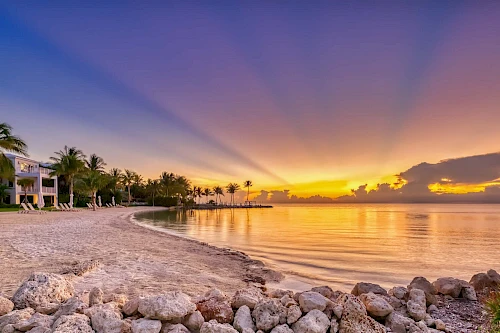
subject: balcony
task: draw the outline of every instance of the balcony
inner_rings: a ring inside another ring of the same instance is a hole
[[[50,174],[53,170],[44,167],[25,165],[21,166],[19,166],[15,168],[16,175],[17,174],[21,175],[25,174],[36,175],[50,176]]]
[[[42,186],[42,193],[56,194],[56,188],[54,187],[50,187]]]
[[[24,194],[26,192],[30,194],[37,193],[39,192],[37,187],[35,186],[31,186],[29,187],[21,187],[21,190],[20,188],[19,193],[23,193]]]

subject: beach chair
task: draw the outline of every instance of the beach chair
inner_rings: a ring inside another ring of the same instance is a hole
[[[68,211],[75,212],[77,211],[81,211],[78,209],[72,208],[68,205],[70,204],[62,203],[61,202],[61,206],[64,207],[65,210]]]
[[[106,206],[109,208],[113,207],[108,203],[106,203]]]
[[[90,204],[90,203],[86,203],[86,204],[90,210],[91,209],[94,207]]]
[[[23,203],[21,203],[20,208],[23,208],[23,210],[19,210],[18,213],[22,213],[25,214],[30,212],[29,208]]]
[[[30,210],[30,212],[33,212],[41,214],[45,213],[47,213],[41,210],[37,210],[33,207],[31,203],[28,202],[27,204]]]

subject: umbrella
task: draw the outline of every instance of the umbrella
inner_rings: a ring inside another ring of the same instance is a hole
[[[112,200],[112,205],[115,206],[115,198],[113,195]]]
[[[69,204],[70,208],[73,208],[73,200],[74,194],[70,194]]]
[[[44,200],[42,193],[39,193],[38,198],[38,207],[41,211],[41,207],[42,209],[45,205]]]
[[[98,206],[101,207],[102,205],[101,196],[98,196]]]

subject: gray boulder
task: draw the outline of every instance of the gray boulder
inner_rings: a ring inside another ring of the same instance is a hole
[[[374,294],[372,292],[360,295],[359,298],[365,306],[369,315],[376,318],[383,318],[385,317],[394,311],[393,307],[383,298]]]
[[[292,329],[294,333],[326,333],[330,326],[331,322],[325,314],[319,310],[313,309],[300,319],[292,325]]]
[[[196,307],[191,301],[188,295],[178,291],[173,291],[171,292],[167,292],[161,295],[142,298],[139,302],[138,311],[147,318],[152,319],[156,319],[168,321],[177,319],[181,319],[197,310]]]
[[[287,315],[287,309],[280,303],[279,299],[271,298],[273,299],[264,299],[259,302],[255,307],[252,314],[255,320],[257,330],[269,331],[278,325],[286,323]]]
[[[76,333],[74,332],[83,333],[94,333],[94,331],[89,324],[90,320],[87,316],[80,314],[74,314],[67,316],[63,315],[54,322],[52,329],[53,329],[52,333]]]
[[[248,308],[253,309],[258,302],[263,299],[264,295],[262,293],[260,289],[254,288],[244,288],[246,289],[241,289],[237,291],[232,297],[231,304],[233,308],[237,309],[244,305],[248,306]]]
[[[359,284],[358,282],[350,293],[356,296],[360,296],[359,295],[371,292],[375,294],[386,295],[388,295],[386,290],[379,285],[377,284],[368,283],[364,282],[360,282]]]
[[[316,309],[320,311],[324,311],[327,306],[333,302],[321,294],[313,291],[308,291],[300,294],[299,297],[299,304],[302,312],[306,313],[314,309]]]
[[[234,317],[234,321],[233,325],[235,329],[242,333],[245,328],[255,331],[256,327],[253,321],[250,309],[247,305],[242,305],[237,311]]]
[[[462,287],[460,280],[450,277],[444,277],[436,280],[433,284],[437,292],[444,295],[448,295],[454,298],[458,298],[460,295]]]
[[[211,320],[211,321],[203,323],[203,324],[200,330],[200,333],[238,333],[238,331],[234,329],[231,325],[227,324],[221,324],[219,323],[215,320]]]
[[[162,328],[162,324],[161,321],[142,318],[137,320],[133,320],[131,324],[131,329],[132,333],[159,333]]]
[[[2,296],[0,296],[0,316],[2,316],[10,312],[14,309],[14,303],[7,298]]]
[[[24,308],[26,309],[16,310],[12,311],[0,317],[0,331],[1,333],[5,326],[10,325],[14,325],[20,322],[28,319],[34,314],[34,310],[31,308]]]
[[[410,292],[409,299],[407,303],[407,310],[411,317],[417,321],[423,320],[426,316],[426,309],[427,311],[425,292],[419,289],[412,289]]]

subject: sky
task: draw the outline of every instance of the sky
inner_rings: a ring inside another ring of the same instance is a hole
[[[252,194],[264,200],[276,198],[310,197],[319,202],[325,197],[360,197],[386,189],[376,184],[387,184],[389,190],[425,188],[443,199],[449,193],[478,192],[497,185],[500,162],[493,157],[493,172],[488,179],[462,179],[451,174],[425,178],[416,186],[401,183],[401,176],[410,177],[409,170],[424,163],[441,167],[443,160],[464,158],[474,163],[469,172],[480,172],[483,160],[472,156],[492,154],[500,151],[500,19],[499,1],[352,1],[344,4],[327,1],[218,1],[214,3],[198,1],[143,2],[135,1],[8,1],[0,0],[0,115],[28,144],[31,157],[45,162],[66,144],[103,157],[110,167],[133,169],[147,178],[156,178],[163,170],[185,175],[197,185],[212,185],[253,180]]]

